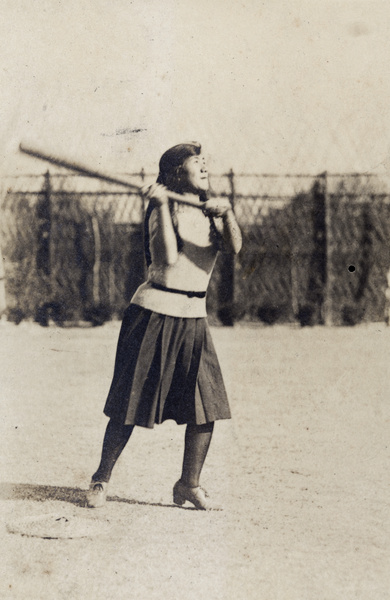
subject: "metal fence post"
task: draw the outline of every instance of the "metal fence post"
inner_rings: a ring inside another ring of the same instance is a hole
[[[7,307],[6,301],[5,284],[5,272],[4,263],[1,246],[1,230],[0,233],[0,319],[5,312]]]
[[[218,316],[223,325],[228,326],[234,326],[234,283],[235,259],[233,254],[224,254],[223,257],[220,272],[220,284],[218,290],[218,299],[219,303],[218,312]],[[235,198],[235,185],[233,168],[226,175],[229,181],[230,189],[229,199],[234,210]]]
[[[38,245],[36,261],[38,271],[41,271],[45,276],[50,276],[51,272],[50,242],[51,240],[51,184],[49,171],[47,171],[44,176],[44,186],[39,200],[36,206],[36,213],[39,225],[38,236]]]
[[[144,244],[144,224],[146,212],[146,202],[144,194],[141,194],[142,210],[141,236],[141,238]],[[144,257],[143,266],[143,274],[142,272],[143,279],[146,279],[147,274],[147,270],[146,261]],[[143,166],[140,173],[140,177],[142,184],[142,186],[144,186],[145,176],[145,171]],[[143,253],[144,255],[144,250]]]
[[[332,219],[332,209],[330,196],[328,186],[328,175],[325,171],[322,176],[323,180],[323,185],[325,205],[325,255],[326,259],[325,270],[325,287],[324,310],[323,319],[326,326],[331,326],[334,324],[333,305],[334,281],[333,260],[333,242]]]
[[[146,210],[146,204],[145,197],[143,194],[139,194],[141,195],[142,207],[142,213],[143,217],[142,222],[144,221]],[[145,171],[143,167],[142,168],[139,175],[142,183],[142,186],[144,186],[145,176]]]

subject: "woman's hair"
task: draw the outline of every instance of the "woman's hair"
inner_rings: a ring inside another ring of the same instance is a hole
[[[199,155],[201,152],[201,145],[196,142],[189,142],[176,145],[166,151],[162,156],[159,162],[159,174],[156,182],[162,184],[172,191],[180,191],[181,183],[181,173],[183,164],[188,157]]]
[[[201,151],[201,145],[197,142],[189,142],[176,145],[166,151],[162,156],[159,162],[159,174],[156,181],[159,184],[165,185],[169,190],[176,192],[181,192],[182,183],[181,174],[183,165],[186,159],[192,156],[200,155]],[[146,211],[144,227],[144,237],[145,255],[147,266],[151,265],[151,257],[149,239],[149,221],[152,211],[156,206],[155,202],[151,200]],[[177,217],[174,210],[174,205],[171,201],[169,204],[174,229],[176,236],[179,252],[182,248],[183,244],[178,231]],[[200,200],[204,202],[208,199],[207,193],[203,190],[199,195]],[[214,235],[218,235],[212,218],[210,218],[211,227]]]

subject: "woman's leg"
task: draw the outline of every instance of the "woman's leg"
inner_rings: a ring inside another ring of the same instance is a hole
[[[185,444],[182,473],[180,480],[175,485],[173,491],[173,501],[181,507],[187,501],[191,502],[197,509],[203,510],[218,509],[220,508],[211,503],[208,498],[207,494],[199,485],[199,479],[211,441],[214,426],[213,422],[202,425],[198,425],[188,424],[186,429],[185,438]]]
[[[187,426],[185,436],[185,445],[181,481],[186,486],[191,487],[195,487],[199,486],[199,479],[207,454],[210,444],[213,432],[214,422],[210,422],[203,425],[189,424]]]
[[[111,419],[110,420],[107,426],[103,442],[102,454],[100,464],[97,471],[92,477],[92,482],[108,482],[110,479],[112,471],[118,459],[129,439],[134,428],[134,425],[123,425]]]

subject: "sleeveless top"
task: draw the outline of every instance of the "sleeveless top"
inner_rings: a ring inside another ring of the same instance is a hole
[[[147,281],[139,287],[132,298],[131,303],[164,315],[186,318],[202,318],[207,316],[206,309],[206,292],[215,263],[219,247],[219,240],[217,230],[210,219],[200,210],[191,206],[175,204],[173,216],[176,230],[176,239],[171,239],[170,243],[175,245],[174,250],[178,250],[177,259],[174,264],[167,264],[165,256],[158,255],[157,236],[162,233],[158,210],[152,210],[146,223],[149,235],[148,245],[150,249]]]

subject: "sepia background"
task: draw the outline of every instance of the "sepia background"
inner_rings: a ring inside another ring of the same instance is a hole
[[[2,4],[1,47],[2,60],[1,87],[1,164],[4,173],[39,171],[43,167],[15,154],[20,141],[30,142],[57,154],[70,156],[107,171],[154,171],[162,151],[181,140],[200,140],[211,160],[210,171],[218,173],[233,168],[238,172],[300,172],[304,173],[387,170],[389,158],[389,30],[387,2],[344,0],[319,2],[312,0],[231,2],[228,7],[222,0],[189,2],[150,0],[143,2],[89,0],[85,2],[46,0],[35,2],[3,0]]]

